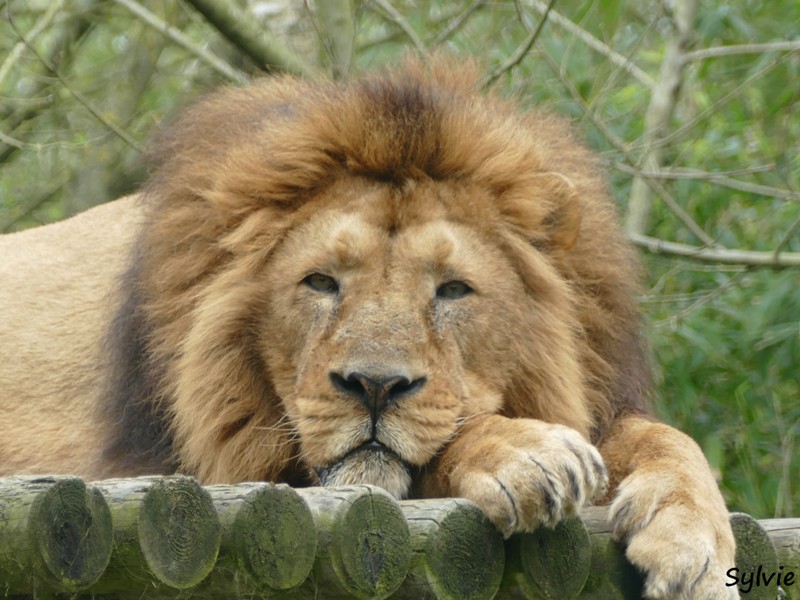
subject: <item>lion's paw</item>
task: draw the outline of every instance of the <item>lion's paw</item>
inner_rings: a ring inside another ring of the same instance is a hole
[[[726,512],[707,507],[701,507],[681,491],[667,491],[670,487],[657,472],[630,478],[622,483],[618,495],[611,507],[610,516],[615,538],[627,545],[626,553],[627,559],[645,574],[644,598],[652,600],[732,600],[739,597],[735,586],[726,586],[725,573],[734,565],[735,544]]]
[[[472,432],[474,436],[461,436],[462,448],[458,462],[450,475],[451,493],[470,499],[476,503],[506,536],[516,532],[532,531],[541,525],[553,526],[566,517],[572,516],[588,502],[604,493],[608,484],[608,476],[599,452],[576,431],[564,426],[549,424],[529,419],[506,419],[499,417],[492,427],[481,427]]]

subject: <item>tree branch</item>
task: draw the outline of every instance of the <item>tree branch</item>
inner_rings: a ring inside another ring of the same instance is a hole
[[[100,110],[86,97],[80,92],[72,87],[60,74],[55,66],[46,58],[38,53],[38,51],[30,44],[26,38],[17,28],[13,21],[9,19],[9,24],[29,50],[52,75],[57,78],[61,85],[101,123],[136,150],[141,153],[143,150],[142,146],[123,129],[102,114]]]
[[[28,44],[32,44],[42,31],[49,26],[55,16],[63,5],[63,0],[55,0],[50,5],[45,12],[26,35]],[[12,49],[0,67],[0,86],[1,86],[13,67],[19,59],[27,46],[25,42],[19,41]]]
[[[630,174],[649,179],[683,179],[706,180],[718,185],[744,192],[789,201],[800,202],[800,192],[747,182],[732,178],[731,174],[746,174],[770,171],[774,170],[774,165],[769,165],[723,173],[719,173],[688,169],[663,169],[657,172],[647,172],[620,162],[615,162],[614,165],[617,169]]]
[[[697,6],[697,0],[675,0],[673,21],[674,33],[668,40],[657,83],[653,86],[650,103],[645,114],[643,138],[645,147],[641,160],[642,170],[658,172],[661,161],[661,151],[656,142],[665,135],[677,104],[683,82],[684,56],[692,41],[693,29]],[[649,228],[652,205],[651,187],[645,179],[636,177],[632,183],[624,226],[627,232],[645,234]]]
[[[473,2],[462,12],[452,19],[452,20],[448,27],[438,35],[431,45],[432,48],[436,48],[447,40],[464,25],[469,18],[475,12],[485,4],[486,0],[473,0]]]
[[[29,146],[15,137],[22,125],[36,117],[52,104],[55,96],[51,90],[55,80],[41,75],[47,71],[43,63],[39,62],[38,67],[28,66],[26,73],[28,75],[20,106],[13,108],[9,106],[0,111],[6,138],[0,146],[0,164],[7,162],[18,150]],[[53,64],[57,60],[59,68],[63,71],[73,62],[73,52],[89,29],[90,24],[86,14],[95,5],[93,1],[81,4],[79,11],[73,7],[72,18],[62,25],[52,30],[52,37],[44,55],[48,63]],[[46,96],[41,99],[36,99],[37,96]],[[11,21],[11,16],[7,15],[8,20]],[[17,91],[15,97],[21,92]]]
[[[636,175],[656,179],[676,180],[680,179],[687,180],[712,180],[726,177],[730,177],[760,173],[770,172],[774,171],[776,167],[774,163],[760,165],[727,171],[705,171],[698,169],[685,168],[665,167],[656,172],[645,172],[637,169],[627,164],[618,162],[613,165],[625,172]]]
[[[590,33],[556,11],[551,9],[549,20],[577,38],[590,48],[605,57],[631,75],[641,83],[649,87],[655,85],[652,77],[636,65],[628,58],[616,52]],[[529,0],[530,7],[543,15],[547,10],[548,4],[541,0]]]
[[[663,254],[688,258],[701,261],[723,264],[778,268],[795,267],[800,267],[800,253],[790,252],[780,252],[733,250],[695,246],[666,241],[652,237],[630,232],[626,235],[634,244],[656,254]]]
[[[550,0],[545,11],[542,15],[536,28],[531,32],[526,40],[506,62],[488,76],[484,82],[484,87],[487,87],[494,83],[497,79],[520,63],[522,59],[526,56],[539,37],[549,17],[556,0]],[[523,26],[527,28],[527,24],[523,21]]]
[[[653,323],[651,326],[655,328],[667,326],[672,326],[684,319],[690,314],[708,304],[725,293],[740,281],[742,273],[735,273],[719,286],[709,291],[704,291],[696,293],[696,298],[684,300],[679,299],[675,301],[692,301],[689,305],[667,318]]]
[[[333,69],[334,77],[341,78],[347,75],[350,71],[354,50],[355,28],[352,0],[316,0],[314,3],[320,26],[318,31]]]
[[[424,54],[427,51],[425,45],[405,18],[394,7],[388,0],[371,0],[370,4],[373,4],[378,7],[384,12],[386,17],[401,29],[419,52]]]
[[[277,70],[308,77],[316,75],[317,71],[299,58],[279,40],[273,36],[263,27],[256,23],[253,17],[240,10],[235,3],[227,0],[186,0],[231,43],[267,70]]]
[[[406,35],[404,32],[394,29],[383,35],[366,41],[359,45],[357,51],[360,52],[365,50],[382,44],[396,41],[402,36]],[[457,18],[462,11],[450,11],[431,20],[428,24],[431,29],[435,29],[444,23]],[[435,40],[430,47],[435,46],[436,42]],[[380,15],[385,18],[385,15]],[[424,46],[424,41],[421,41]]]
[[[113,0],[118,4],[127,9],[155,30],[160,32],[179,46],[198,58],[225,78],[238,83],[247,83],[250,79],[249,77],[220,58],[196,44],[179,30],[163,21],[140,4],[132,0]]]
[[[776,248],[775,253],[777,254],[783,251],[783,249],[800,229],[800,217],[798,217],[789,228],[779,242]]]
[[[747,54],[760,54],[770,52],[795,52],[800,51],[800,41],[784,41],[777,42],[750,44],[722,46],[707,48],[689,52],[684,56],[684,60],[688,62],[703,60],[708,58]]]

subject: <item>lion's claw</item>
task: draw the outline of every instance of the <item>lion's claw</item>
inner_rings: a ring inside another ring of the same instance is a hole
[[[526,419],[505,420],[499,429],[482,432],[482,443],[474,445],[467,456],[463,456],[451,475],[451,493],[473,500],[506,536],[516,532],[532,531],[541,525],[554,526],[562,519],[574,515],[587,502],[603,494],[608,486],[608,476],[599,452],[578,433],[570,428]]]
[[[615,538],[627,544],[626,555],[629,561],[645,573],[644,598],[651,600],[732,600],[739,597],[735,586],[726,586],[726,573],[734,564],[734,544],[725,515],[706,510],[688,501],[675,502],[669,486],[655,472],[630,478],[622,483],[619,493],[612,505],[609,518],[612,524]],[[687,543],[687,532],[691,532],[691,543]]]

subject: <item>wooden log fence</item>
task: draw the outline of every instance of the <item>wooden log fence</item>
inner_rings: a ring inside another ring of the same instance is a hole
[[[265,483],[201,487],[192,477],[172,476],[109,480],[89,484],[75,477],[0,477],[0,598],[197,599],[257,598],[296,600],[337,598],[421,600],[625,600],[641,598],[642,576],[625,560],[623,548],[612,540],[604,508],[593,507],[551,529],[511,537],[505,541],[475,505],[463,499],[397,501],[378,488],[367,486],[298,489]],[[800,519],[759,520],[734,512],[730,517],[737,540],[737,558],[727,578],[747,598],[800,600]]]

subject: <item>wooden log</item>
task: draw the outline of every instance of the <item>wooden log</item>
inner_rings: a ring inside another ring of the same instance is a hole
[[[177,476],[107,480],[96,484],[108,502],[112,516],[114,548],[106,572],[91,589],[92,593],[127,592],[145,590],[145,596],[165,586],[178,590],[195,586],[208,575],[215,563],[220,545],[221,526],[209,493],[192,478]]]
[[[590,534],[591,544],[591,559],[589,575],[580,596],[581,600],[638,600],[642,597],[643,579],[641,575],[626,559],[623,546],[612,539],[610,533],[597,533]]]
[[[589,576],[592,555],[589,534],[582,520],[578,518],[572,518],[559,523],[553,528],[543,527],[532,533],[512,536],[506,543],[507,555],[505,572],[501,589],[504,598],[530,598],[540,600],[572,600],[578,597]]]
[[[401,600],[491,600],[497,592],[502,578],[505,556],[502,536],[475,504],[463,499],[408,500],[400,503],[410,528],[412,554],[410,570],[407,578],[392,597]]]
[[[578,597],[582,600],[639,600],[642,594],[643,580],[642,576],[626,559],[623,545],[613,540],[607,517],[608,507],[588,507],[582,511],[581,518],[589,534],[589,548],[590,554],[588,576]]]
[[[317,528],[318,538],[317,556],[310,579],[290,593],[291,598],[351,598],[380,600],[392,594],[404,580],[408,571],[411,557],[411,544],[409,527],[397,501],[381,489],[369,485],[333,488],[309,488],[297,490],[309,506]]]
[[[776,519],[760,520],[759,524],[765,529],[776,551],[779,572],[782,576],[781,586],[786,596],[786,600],[800,600],[800,518],[793,519]]]
[[[277,591],[294,588],[307,579],[314,564],[317,546],[317,532],[312,514],[306,503],[296,491],[288,486],[265,483],[245,483],[247,484],[209,486],[205,488],[210,494],[222,524],[222,533],[219,557],[212,573],[191,594],[221,598],[249,596],[260,593],[275,596]]]
[[[0,479],[0,595],[19,594],[43,595],[54,592],[74,593],[87,588],[101,576],[109,561],[112,545],[112,528],[110,511],[100,491],[75,477],[10,477]]]
[[[736,566],[727,572],[729,583],[738,585],[741,594],[749,599],[760,600],[774,600],[778,595],[778,560],[776,551],[767,533],[759,523],[749,515],[742,513],[731,513],[730,519],[736,541]]]

